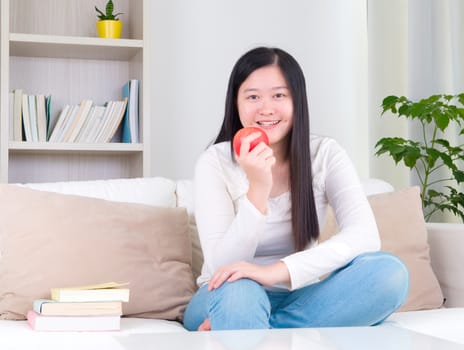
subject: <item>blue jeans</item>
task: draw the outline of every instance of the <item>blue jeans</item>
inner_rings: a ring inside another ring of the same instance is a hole
[[[294,291],[268,291],[255,281],[247,279],[243,279],[230,283],[226,282],[217,290],[207,291],[207,285],[202,286],[192,298],[184,314],[184,327],[191,331],[196,330],[207,317],[210,321],[212,330],[320,327],[357,326],[368,326],[380,323],[403,304],[406,299],[409,288],[409,275],[406,267],[396,256],[383,252],[363,254],[353,259],[350,263],[329,275],[326,279]]]

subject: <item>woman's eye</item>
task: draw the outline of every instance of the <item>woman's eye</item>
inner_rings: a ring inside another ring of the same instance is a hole
[[[250,95],[246,98],[249,100],[258,100],[259,98],[259,96],[257,95]]]
[[[275,93],[275,98],[280,99],[280,98],[284,98],[285,96],[285,94],[283,93],[277,93],[276,95]]]

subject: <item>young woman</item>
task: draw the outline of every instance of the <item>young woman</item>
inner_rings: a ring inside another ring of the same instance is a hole
[[[380,241],[374,217],[353,166],[343,149],[331,138],[310,135],[308,106],[303,72],[294,58],[281,49],[260,47],[245,53],[235,64],[229,80],[223,124],[215,141],[198,160],[195,173],[195,212],[204,258],[202,273],[198,280],[199,288],[185,311],[184,324],[188,330],[203,330],[376,325],[401,306],[407,296],[409,281],[407,269],[401,261],[393,255],[379,251]],[[235,155],[231,142],[240,127],[257,126],[266,132],[270,142],[269,146],[262,142],[249,151],[250,144],[260,133],[253,133],[243,139],[239,156]],[[330,239],[318,244],[319,230],[324,221],[327,204],[334,209],[340,231]]]

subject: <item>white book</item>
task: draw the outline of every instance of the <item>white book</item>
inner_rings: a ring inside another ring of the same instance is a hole
[[[78,137],[77,142],[81,142],[86,143],[89,136],[94,129],[97,121],[103,114],[105,110],[105,106],[93,106],[90,112],[85,124],[82,129],[81,132]]]
[[[33,141],[31,127],[30,123],[29,110],[28,95],[23,93],[22,98],[22,118],[24,126],[25,137],[25,141],[29,142]]]
[[[124,116],[124,114],[127,104],[127,98],[123,99],[125,100],[115,102],[115,107],[112,114],[104,134],[103,137],[103,142],[107,143],[111,141],[111,140],[115,134]]]
[[[129,101],[130,99],[129,108],[129,119],[131,138],[131,143],[135,143],[139,142],[139,106],[138,108],[139,102],[139,81],[135,79],[132,79],[130,85],[130,96]]]
[[[28,100],[29,114],[31,131],[32,137],[32,141],[36,142],[39,141],[38,134],[37,109],[36,111],[36,99],[35,95],[28,95]]]
[[[14,110],[13,129],[14,141],[22,141],[22,135],[23,127],[22,122],[23,124],[22,117],[22,97],[23,93],[22,89],[15,89],[14,92]]]
[[[9,140],[14,140],[14,116],[15,118],[14,111],[14,101],[15,99],[14,92],[9,92],[9,110],[8,108],[9,119],[8,123],[9,127]]]
[[[38,141],[43,142],[47,141],[47,124],[46,115],[45,96],[40,94],[36,96],[36,103],[37,119]]]
[[[75,105],[71,106],[67,114],[61,129],[59,130],[58,137],[56,142],[64,142],[64,138],[76,115],[79,109],[79,105]]]
[[[102,119],[100,127],[94,140],[95,143],[103,143],[104,141],[104,137],[105,131],[108,126],[110,122],[111,116],[113,112],[115,105],[115,101],[109,101],[106,106],[105,112]]]
[[[67,115],[71,106],[67,105],[61,110],[52,132],[51,133],[49,138],[49,142],[57,142],[60,131],[60,129],[62,129],[64,123]]]
[[[75,142],[78,135],[87,118],[93,103],[92,100],[83,100],[79,106],[79,109],[73,121],[73,122],[64,138],[64,142],[71,142],[69,143]]]
[[[89,125],[94,117],[95,111],[98,106],[92,106],[89,111],[81,128],[77,136],[76,137],[74,142],[78,143],[81,142],[82,142],[83,137],[88,131],[88,129]]]
[[[108,106],[98,106],[101,107],[96,114],[93,121],[91,126],[89,126],[89,131],[84,141],[86,143],[96,143],[98,133],[100,132],[103,125]]]
[[[120,316],[49,316],[41,315],[30,309],[27,314],[28,323],[33,330],[40,331],[115,331],[120,330]]]

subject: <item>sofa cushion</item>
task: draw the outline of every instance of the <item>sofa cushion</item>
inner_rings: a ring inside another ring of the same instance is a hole
[[[436,277],[431,267],[427,234],[418,187],[413,187],[398,191],[367,196],[375,216],[381,239],[381,249],[396,255],[403,261],[409,270],[410,278],[410,288],[407,300],[399,311],[439,308],[443,303],[443,295]],[[327,239],[338,231],[333,211],[329,208],[324,228],[321,233],[321,241]]]
[[[34,299],[50,298],[50,288],[93,284],[111,281],[129,282],[130,301],[122,306],[124,315],[172,320],[181,318],[184,309],[195,289],[191,267],[191,250],[187,211],[182,208],[166,208],[130,203],[116,202],[99,199],[34,190],[14,185],[0,185],[0,319],[24,319]]]
[[[452,223],[427,223],[428,239],[430,246],[430,252],[432,267],[437,276],[444,295],[446,307],[459,307],[464,308],[464,270],[462,264],[462,259],[464,256],[464,224]]]
[[[120,202],[137,203],[171,208],[176,206],[176,193],[175,195],[176,184],[173,180],[161,177],[148,177],[146,178],[114,179],[102,180],[76,181],[69,181],[45,183],[29,183],[21,185],[29,188],[53,192],[83,196],[103,199]]]
[[[464,332],[462,332],[462,320],[464,320],[464,308],[443,308],[439,309],[393,313],[382,325],[392,325],[435,337],[447,340],[460,344],[464,344]],[[455,348],[463,348],[457,346]]]

